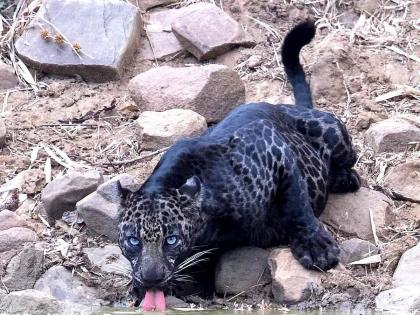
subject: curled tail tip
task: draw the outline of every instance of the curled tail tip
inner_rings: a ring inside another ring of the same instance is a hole
[[[315,35],[316,31],[315,21],[310,19],[307,20],[296,25],[286,36],[284,40],[284,43],[282,47],[282,55],[286,55],[289,53],[294,53],[299,52],[301,48],[311,42]]]

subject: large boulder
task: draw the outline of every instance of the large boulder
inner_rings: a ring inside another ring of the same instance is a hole
[[[342,264],[347,264],[369,257],[375,255],[379,253],[379,249],[375,245],[368,241],[355,238],[351,238],[353,239],[346,240],[339,245],[341,250],[340,255],[340,260]]]
[[[120,197],[117,184],[117,180],[119,180],[122,186],[134,191],[138,188],[135,178],[127,174],[122,174],[100,185],[97,190],[81,200],[76,205],[78,213],[80,214],[88,228],[96,233],[107,237],[114,242],[118,241],[118,213],[122,210]]]
[[[0,314],[29,314],[33,315],[56,314],[63,314],[65,311],[65,306],[53,297],[51,295],[35,290],[30,289],[26,290],[13,292],[7,295],[0,300]]]
[[[74,171],[70,171],[65,175],[55,179],[48,184],[42,191],[41,199],[46,212],[50,221],[54,222],[57,219],[61,219],[64,212],[75,210],[76,203],[91,193],[95,191],[98,186],[103,182],[103,176],[97,171],[90,171],[83,173]]]
[[[0,61],[0,91],[3,90],[11,89],[17,86],[18,85],[18,81],[16,75],[15,76],[13,67],[6,64]],[[1,146],[1,141],[0,143],[0,148]]]
[[[268,261],[272,279],[272,292],[276,302],[281,303],[294,304],[308,299],[312,294],[321,285],[322,273],[306,269],[293,257],[293,255],[289,249],[275,249],[270,254]]]
[[[21,227],[13,227],[6,230],[0,231],[0,253],[11,250],[19,247],[19,246],[29,242],[33,242],[39,239],[36,234],[32,229]]]
[[[98,267],[102,272],[107,272],[122,275],[129,275],[131,271],[131,266],[129,262],[122,254],[119,246],[115,245],[107,245],[103,247],[84,248],[83,251],[87,256],[91,265]]]
[[[384,180],[384,186],[389,189],[396,198],[420,203],[420,160],[413,160],[397,166],[391,168]]]
[[[140,38],[141,23],[139,10],[134,6],[123,1],[113,0],[48,0],[43,2],[38,12],[16,43],[16,49],[21,58],[30,66],[45,72],[63,75],[79,75],[88,80],[102,82],[119,78],[125,66],[132,59]]]
[[[382,193],[362,187],[356,193],[338,194],[331,194],[328,201],[325,209],[320,218],[324,222],[330,225],[336,229],[349,235],[358,237],[364,240],[374,241],[373,229],[371,222],[370,212],[372,213],[373,221],[375,225],[377,235],[382,236],[385,227],[392,221],[392,214],[391,209],[392,201]]]
[[[242,45],[250,48],[256,44],[249,35],[242,29],[241,25],[232,18],[225,12],[215,5],[199,3],[189,7],[188,11],[178,17],[172,24],[172,29],[175,34],[183,46],[199,60],[206,60],[214,58],[228,51],[234,47]]]
[[[176,68],[167,66],[157,67],[149,70],[138,75],[131,80],[128,86],[131,95],[141,111],[163,111],[176,108],[188,109],[192,110],[205,117],[208,122],[216,122],[222,120],[230,110],[245,102],[245,88],[244,84],[237,73],[225,66],[212,64],[211,65],[190,67]]]
[[[215,280],[216,292],[221,295],[231,294],[233,295],[245,292],[245,293],[254,292],[266,284],[270,282],[270,275],[268,269],[268,261],[269,251],[264,249],[253,247],[245,247],[235,249],[224,254],[220,259],[216,267]]]
[[[417,285],[420,289],[420,244],[418,244],[405,252],[401,257],[399,261],[396,269],[393,276],[393,283],[395,286],[412,285]]]
[[[371,126],[366,132],[364,141],[366,145],[372,148],[376,152],[391,152],[404,151],[409,143],[414,142],[420,142],[420,128],[418,127],[409,120],[402,117],[394,117],[372,124]]]
[[[1,211],[0,212],[0,231],[2,231],[15,227],[26,227],[28,226],[26,222],[23,218],[11,211],[7,210],[3,210]]]
[[[142,147],[145,149],[151,149],[153,150],[165,147],[171,145],[179,139],[192,137],[201,134],[207,127],[206,119],[202,116],[191,110],[185,109],[173,109],[162,112],[144,111],[139,117],[137,121]]]
[[[390,311],[395,313],[392,314],[409,314],[414,313],[420,309],[420,286],[402,286],[384,291],[377,296],[375,300],[376,308],[380,310],[385,310]]]
[[[19,290],[32,289],[36,281],[41,274],[43,266],[44,255],[44,251],[36,248],[32,246],[28,246],[23,249],[19,254],[12,258],[7,266],[6,271],[6,275],[2,279],[4,285],[11,291],[15,290]]]

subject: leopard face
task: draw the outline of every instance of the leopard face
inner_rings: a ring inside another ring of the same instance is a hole
[[[137,285],[144,288],[163,288],[173,280],[175,281],[179,273],[178,268],[188,256],[194,244],[196,236],[202,224],[201,213],[201,183],[197,177],[191,177],[180,189],[173,189],[162,192],[148,190],[131,193],[127,193],[123,198],[124,211],[120,214],[119,233],[119,244],[125,257],[131,262],[133,272],[132,276]]]

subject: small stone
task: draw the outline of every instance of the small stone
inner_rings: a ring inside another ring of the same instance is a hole
[[[141,10],[145,11],[158,6],[164,6],[170,4],[179,2],[179,0],[134,0],[130,0],[128,1],[134,5],[138,6]]]
[[[252,69],[257,67],[261,65],[263,61],[261,56],[259,55],[253,55],[247,60],[246,64],[247,62],[248,67]]]
[[[391,168],[384,180],[384,186],[390,190],[396,198],[420,203],[420,160],[413,160],[397,166]]]
[[[162,112],[158,112],[146,111],[141,114],[137,121],[142,145],[144,149],[154,150],[169,146],[176,142],[178,140],[185,138],[190,138],[200,134],[207,129],[206,119],[200,115],[191,110],[183,109],[172,109]]]
[[[45,179],[45,174],[42,170],[38,169],[32,169],[25,171],[23,174],[23,181],[21,187],[22,194],[23,193],[32,195],[40,192],[44,187],[46,182]]]
[[[34,199],[30,198],[26,198],[15,212],[17,215],[22,216],[31,216],[31,215],[36,208],[37,207],[37,203]]]
[[[122,186],[135,192],[138,188],[135,178],[127,174],[121,174],[98,187],[97,191],[94,192],[78,202],[76,206],[79,214],[80,214],[88,228],[98,234],[107,236],[112,241],[118,241],[118,214],[121,209],[121,202],[117,185],[117,180],[119,180]]]
[[[341,263],[347,264],[378,254],[379,252],[378,248],[373,244],[371,242],[355,238],[352,238],[341,243],[340,246],[341,249],[340,258]]]
[[[7,265],[6,274],[2,279],[5,286],[10,290],[19,290],[32,289],[36,281],[39,277],[42,271],[43,264],[44,254],[43,250],[37,249],[34,247],[25,247],[19,254],[12,258],[9,264]]]
[[[30,229],[22,227],[14,227],[0,232],[0,253],[16,248],[21,245],[28,242],[35,242],[38,238],[35,232]]]
[[[272,291],[275,301],[279,303],[286,303],[294,304],[308,299],[312,294],[321,284],[322,273],[306,269],[294,258],[290,250],[291,249],[275,249],[270,254],[268,261],[272,278]]]
[[[245,88],[244,84],[237,73],[226,66],[211,64],[210,65],[190,67],[176,68],[165,66],[153,68],[134,77],[130,82],[128,86],[129,92],[141,111],[163,111],[176,108],[187,109],[192,110],[206,118],[207,122],[216,122],[222,120],[230,110],[245,102]]]
[[[380,2],[377,0],[355,0],[354,2],[354,6],[359,12],[364,13],[369,13],[367,14],[372,15],[374,14],[376,10],[380,8]]]
[[[6,141],[7,131],[6,126],[3,119],[0,119],[0,148],[4,147],[6,145]]]
[[[100,268],[102,272],[106,272],[121,275],[129,275],[132,269],[130,263],[122,254],[119,246],[115,245],[106,245],[105,247],[97,248],[84,248],[83,251],[87,256],[91,264]]]
[[[390,207],[393,201],[382,193],[362,187],[356,193],[338,194],[332,194],[330,195],[325,209],[320,218],[327,224],[340,231],[365,240],[373,241],[374,237],[372,231],[370,216],[370,210],[371,210],[376,229],[376,232],[379,238],[383,234],[385,226],[390,223],[392,219],[392,215]]]
[[[0,91],[3,90],[11,89],[17,86],[19,82],[18,81],[16,75],[15,75],[13,67],[6,64],[0,61]],[[1,145],[1,141],[0,139],[0,143]],[[1,140],[1,135],[0,138]]]
[[[62,266],[54,266],[47,270],[35,284],[34,288],[44,293],[52,296],[58,300],[90,306],[100,306],[101,300],[96,298],[96,290],[87,286],[73,275],[71,271]]]
[[[120,78],[125,65],[130,62],[139,43],[141,27],[141,20],[139,10],[132,5],[123,1],[113,0],[102,1],[90,0],[49,0],[43,2],[38,12],[16,43],[16,49],[20,57],[29,65],[44,72],[62,75],[79,75],[85,79],[99,82],[103,82]],[[76,17],[73,12],[78,12]]]
[[[7,210],[3,210],[1,211],[0,212],[0,231],[2,231],[15,227],[26,227],[28,226],[25,220],[18,215],[11,211]]]
[[[373,149],[376,153],[387,152],[396,152],[405,150],[410,142],[420,142],[420,129],[407,120],[399,117],[393,117],[374,124],[366,131],[364,140],[365,144]]]
[[[394,286],[403,286],[407,285],[411,286],[414,285],[420,287],[420,244],[417,245],[406,251],[401,257],[399,261],[396,269],[393,276],[393,282]]]
[[[370,127],[370,125],[379,121],[380,121],[380,119],[379,115],[373,112],[363,112],[359,114],[359,115],[356,122],[356,127],[358,131],[361,131],[366,129]]]
[[[186,13],[178,17],[172,24],[172,29],[184,48],[194,55],[200,61],[214,58],[238,46],[252,47],[256,44],[247,33],[246,34],[239,23],[238,23],[225,12],[215,5],[197,3]]]
[[[375,299],[376,304],[376,308],[383,310],[388,310],[394,312],[401,312],[414,313],[420,309],[420,286],[416,286],[402,286],[392,289],[381,292]]]
[[[49,183],[42,191],[41,199],[50,221],[54,222],[56,219],[60,219],[65,211],[71,211],[75,210],[76,203],[91,193],[95,191],[98,186],[103,182],[103,176],[97,171],[89,171],[85,173],[82,173],[74,171],[70,171],[65,175],[55,179]]]
[[[253,247],[245,247],[241,248],[238,248],[223,254],[217,264],[215,276],[215,282],[216,292],[221,295],[235,295],[243,292],[248,293],[255,293],[259,286],[270,283],[270,275],[268,269],[268,261],[269,251],[264,249]]]

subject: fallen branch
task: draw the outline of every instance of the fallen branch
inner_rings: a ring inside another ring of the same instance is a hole
[[[169,147],[165,147],[165,148],[160,149],[150,153],[143,156],[142,156],[127,160],[113,162],[109,162],[103,164],[109,166],[116,165],[122,165],[129,164],[143,160],[164,152],[169,149]]]

